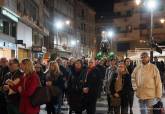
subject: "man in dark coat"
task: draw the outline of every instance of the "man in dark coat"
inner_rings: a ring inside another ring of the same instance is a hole
[[[98,95],[98,91],[99,83],[100,83],[99,76],[100,76],[99,71],[95,66],[95,60],[91,59],[92,60],[89,60],[88,68],[86,69],[85,74],[85,76],[84,74],[82,78],[83,82],[83,95],[84,99],[83,101],[85,105],[84,105],[87,112],[87,114],[95,114],[96,108],[96,103]]]
[[[6,103],[5,96],[2,90],[3,84],[5,77],[5,76],[9,71],[9,69],[7,65],[8,62],[6,58],[1,58],[0,63],[1,67],[0,65],[0,109],[2,114],[7,114]]]
[[[20,79],[23,74],[19,69],[19,61],[15,58],[12,59],[10,59],[9,62],[9,68],[10,72],[7,73],[5,77],[5,80],[3,88],[6,93],[7,108],[8,114],[20,114],[19,109],[20,94],[19,93],[12,90],[10,88],[8,84],[8,82],[9,84],[11,79],[12,83],[17,84],[19,83]]]

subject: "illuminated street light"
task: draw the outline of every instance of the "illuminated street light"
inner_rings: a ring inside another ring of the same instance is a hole
[[[70,25],[70,20],[68,20],[64,23],[66,23],[66,25]]]
[[[107,32],[109,33],[107,34],[109,38],[112,38],[114,36],[114,32],[111,30]]]
[[[165,23],[165,19],[163,18],[160,19],[161,24],[164,24]]]
[[[76,44],[76,41],[74,40],[71,41],[71,45],[73,48]]]
[[[148,9],[151,10],[155,10],[157,8],[157,4],[156,0],[147,0],[146,4]]]
[[[55,24],[56,28],[58,29],[62,29],[64,24],[62,21],[57,21]]]
[[[152,43],[154,41],[153,34],[153,17],[154,11],[157,7],[158,4],[157,4],[156,0],[147,0],[146,5],[149,10],[150,10],[150,21],[151,19],[150,26],[150,42]],[[152,46],[151,44],[151,49],[150,53],[151,63],[153,60],[153,53]]]
[[[141,0],[135,0],[136,4],[136,5],[140,5],[141,4]]]

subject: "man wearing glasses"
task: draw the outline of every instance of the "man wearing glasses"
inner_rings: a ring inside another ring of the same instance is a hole
[[[19,69],[19,61],[15,58],[11,59],[10,58],[8,66],[10,71],[10,72],[6,74],[3,88],[6,93],[7,107],[8,114],[20,114],[19,111],[19,104],[20,96],[18,92],[13,91],[10,87],[10,86],[17,85],[20,81],[21,75],[22,77],[22,73]]]
[[[153,112],[152,107],[153,109],[153,104],[154,106],[157,102],[157,99],[160,99],[162,95],[162,85],[160,77],[159,71],[155,65],[149,62],[150,60],[150,58],[147,52],[143,52],[141,55],[141,64],[136,66],[132,74],[132,84],[136,92],[136,96],[138,97],[139,101],[141,114],[152,114]]]

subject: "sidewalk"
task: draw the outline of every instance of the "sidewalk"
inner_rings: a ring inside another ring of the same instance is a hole
[[[103,96],[101,101],[99,100],[98,99],[96,110],[96,114],[107,114],[107,109],[108,111],[107,106],[108,105],[106,100],[106,96]],[[133,114],[140,114],[140,112],[139,105],[137,97],[134,97],[133,112]],[[68,109],[68,104],[67,106],[65,102],[64,104],[66,105],[62,106],[62,114],[69,114]],[[43,105],[42,107],[41,105],[41,110],[40,114],[47,114],[45,110],[43,109],[45,109],[45,105]],[[165,104],[165,97],[163,97],[162,99],[164,106]],[[82,114],[87,114],[85,112]]]

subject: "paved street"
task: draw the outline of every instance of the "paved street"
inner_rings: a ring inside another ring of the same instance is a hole
[[[106,114],[107,112],[107,104],[106,97],[104,96],[102,101],[98,101],[97,103],[96,114]],[[138,101],[136,97],[135,98],[133,108],[134,114],[140,114]],[[64,114],[68,114],[68,106],[66,105],[67,106],[63,107],[62,113]],[[46,111],[42,110],[41,110],[40,114],[46,114]],[[165,99],[163,96],[163,103],[165,103]],[[85,112],[83,113],[85,114]]]

